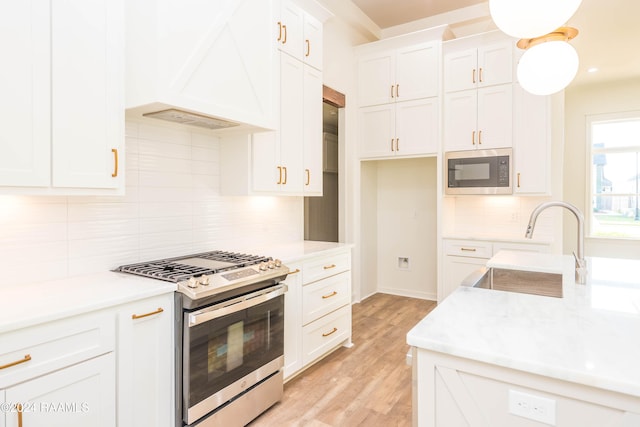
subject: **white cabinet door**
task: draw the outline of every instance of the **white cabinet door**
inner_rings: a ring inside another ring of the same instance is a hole
[[[476,144],[477,148],[483,149],[507,147],[511,147],[513,142],[513,137],[512,130],[513,126],[512,103],[512,84],[506,84],[478,89],[478,126]]]
[[[360,108],[359,115],[359,133],[361,152],[361,157],[365,158],[370,157],[383,157],[393,155],[393,150],[395,150],[395,104],[384,104],[382,105]]]
[[[548,194],[550,190],[550,134],[549,97],[533,95],[524,90],[516,83],[513,88],[514,108],[514,145],[513,149],[514,157],[514,194]]]
[[[251,139],[251,159],[250,163],[252,170],[252,190],[258,192],[276,192],[278,191],[283,178],[282,166],[279,165],[280,155],[280,146],[277,132],[262,132],[253,134]],[[241,163],[239,167],[244,167]]]
[[[444,150],[448,151],[471,150],[476,148],[477,134],[477,89],[454,92],[445,94],[444,107]]]
[[[444,80],[445,92],[451,92],[476,88],[477,84],[477,48],[447,53],[444,57]]]
[[[173,404],[174,400],[173,376],[174,364],[173,327],[174,323],[173,310],[173,294],[166,294],[128,304],[118,309],[118,388],[117,392],[118,408],[118,425],[122,427],[147,426],[172,426],[174,421]]]
[[[484,258],[478,258],[451,256],[448,255],[444,257],[444,263],[443,288],[438,293],[438,303],[440,303],[449,295],[459,287],[462,282],[469,274],[487,264],[488,259]]]
[[[422,98],[434,97],[438,95],[439,91],[439,53],[438,44],[431,42],[414,45],[399,49],[396,54],[395,101],[404,101]]]
[[[410,101],[396,103],[396,134],[395,155],[405,155],[437,153],[438,149],[438,125],[439,117],[438,113],[439,107],[438,102],[438,98],[427,98]]]
[[[52,185],[58,187],[115,188],[122,184],[123,169],[124,113],[123,41],[124,9],[122,0],[75,0],[53,3],[51,23],[52,140],[53,168]]]
[[[320,21],[308,14],[304,14],[304,36],[303,55],[305,63],[319,70],[322,70],[323,64],[323,25]]]
[[[303,111],[304,115],[303,123],[304,127],[304,134],[303,138],[304,144],[304,194],[307,196],[321,196],[323,191],[323,146],[322,123],[322,73],[316,69],[305,64],[304,69]]]
[[[358,65],[358,83],[359,87],[358,91],[359,103],[360,106],[370,106],[391,103],[393,99],[395,88],[395,51],[386,51],[360,58]]]
[[[98,357],[25,382],[7,389],[5,399],[9,402],[27,404],[19,422],[19,413],[11,412],[6,414],[6,427],[32,426],[37,427],[111,427],[116,425],[115,390],[115,364],[113,352]]]
[[[302,268],[301,264],[291,263],[286,263],[290,270],[290,272],[284,282],[289,288],[285,294],[285,306],[284,345],[284,375],[285,379],[302,368]]]
[[[513,79],[513,41],[507,41],[454,52],[447,53],[444,58],[445,92],[450,92],[507,83],[511,83]]]
[[[281,9],[278,39],[278,45],[281,50],[298,59],[302,59],[303,55],[303,41],[304,19],[304,11],[291,0],[283,0]]]
[[[303,105],[304,75],[304,64],[300,61],[286,55],[281,55],[281,94],[280,113],[281,117],[280,132],[280,165],[283,169],[283,176],[281,184],[282,192],[302,194],[304,173],[302,165],[303,161],[304,115]]]
[[[477,57],[478,65],[478,72],[477,81],[478,87],[492,86],[497,84],[510,83],[513,81],[513,51],[514,41],[509,40],[504,42],[479,47]]]
[[[50,2],[41,0],[28,2],[3,2],[0,6],[0,50],[3,54],[4,63],[0,70],[0,120],[0,147],[2,151],[0,158],[0,186],[36,186],[45,187],[50,184],[51,100],[50,60]]]

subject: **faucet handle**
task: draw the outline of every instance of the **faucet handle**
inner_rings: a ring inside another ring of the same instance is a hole
[[[586,266],[586,261],[587,260],[578,258],[575,252],[574,250],[573,254],[576,264],[577,267],[581,268],[585,268]]]

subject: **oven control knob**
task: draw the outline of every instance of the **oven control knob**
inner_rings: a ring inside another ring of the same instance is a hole
[[[209,277],[205,275],[202,275],[200,278],[200,284],[204,286],[208,286],[210,283]]]
[[[195,277],[190,277],[187,282],[187,286],[190,288],[197,288],[199,282],[198,281]]]
[[[282,265],[282,261],[279,259],[275,259],[274,262],[274,264],[276,268],[280,268]]]
[[[268,269],[274,269],[275,265],[273,261],[269,261],[267,264]]]
[[[267,263],[263,262],[261,264],[260,262],[259,269],[261,271],[266,271],[268,267],[267,268]]]

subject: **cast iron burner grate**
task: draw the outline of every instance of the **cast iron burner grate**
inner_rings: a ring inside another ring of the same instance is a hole
[[[270,261],[269,257],[221,251],[212,251],[192,255],[153,261],[124,265],[117,268],[116,271],[123,272],[177,283],[188,279],[192,277],[198,277],[204,275],[209,275]],[[207,267],[195,265],[189,265],[188,262],[194,259],[201,259],[223,263],[223,265],[218,267]]]

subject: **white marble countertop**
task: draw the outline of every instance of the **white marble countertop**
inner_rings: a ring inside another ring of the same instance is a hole
[[[337,251],[341,251],[345,249],[350,249],[355,245],[348,243],[343,243],[316,241],[300,241],[296,242],[275,245],[264,248],[255,248],[253,252],[280,259],[285,263],[299,261],[309,257],[327,254]]]
[[[115,272],[104,272],[89,275],[73,277],[60,280],[36,283],[12,287],[4,287],[0,289],[0,333],[18,329],[67,317],[81,314],[149,297],[172,292],[176,289],[176,285],[172,283]]]
[[[539,263],[537,271],[563,270],[563,298],[556,298],[476,288],[460,287],[440,304],[407,334],[407,343],[413,346],[527,372],[640,397],[640,261],[600,258],[587,258],[589,271],[586,285],[575,285],[573,279],[573,260],[571,256],[547,255],[534,259],[530,253],[499,253],[491,263],[504,267],[533,269],[535,262]]]
[[[0,333],[89,312],[175,291],[176,284],[169,282],[141,277],[129,274],[106,271],[93,274],[16,286],[7,286],[0,288]],[[348,248],[353,248],[353,244],[309,241],[298,241],[290,243],[243,250],[248,253],[254,253],[281,259],[284,263],[302,260],[309,257],[330,253]]]

